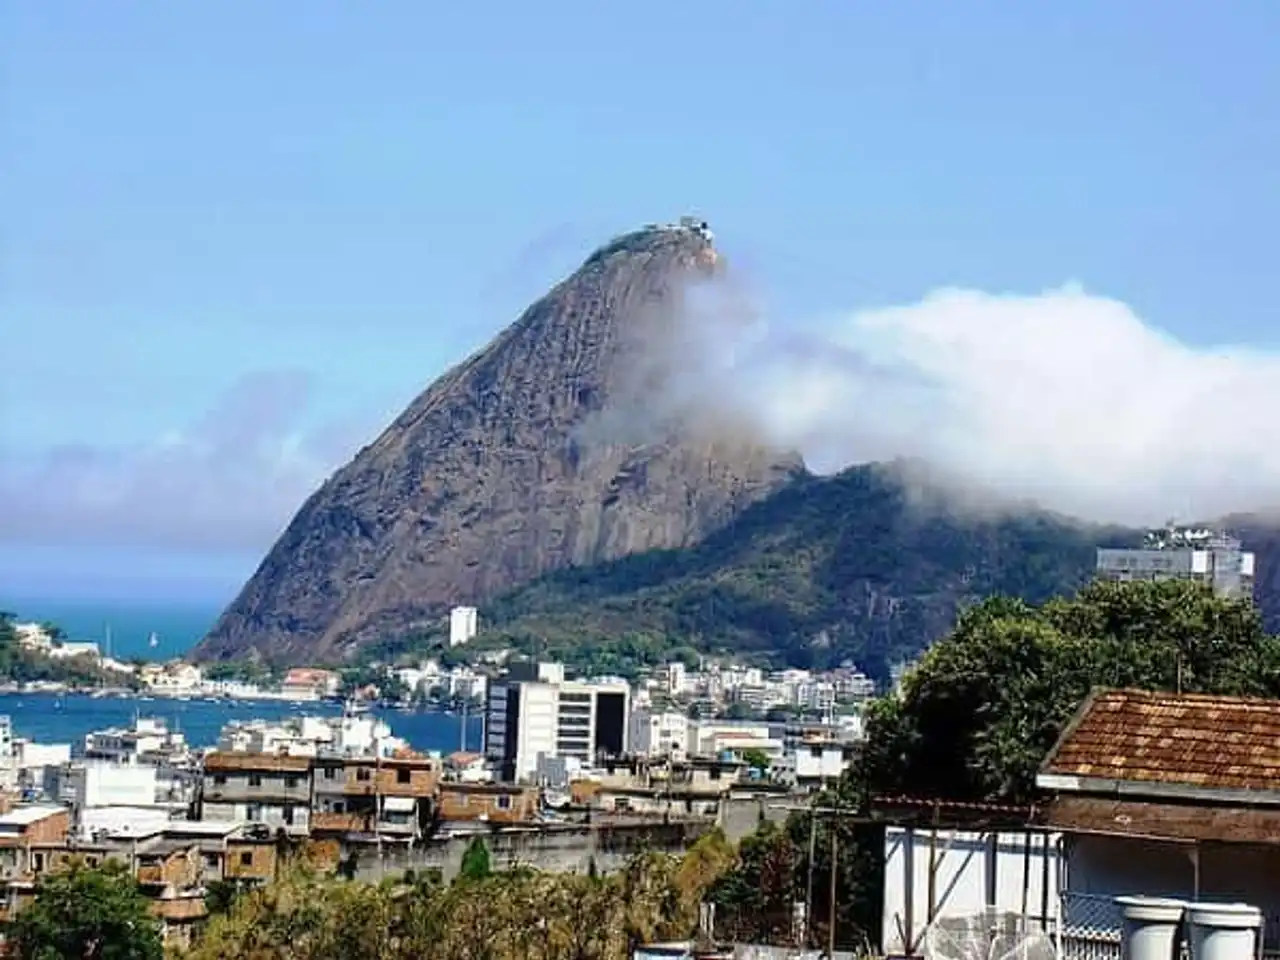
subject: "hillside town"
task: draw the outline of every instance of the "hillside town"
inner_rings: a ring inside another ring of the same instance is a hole
[[[848,780],[865,746],[867,709],[877,685],[851,665],[834,671],[770,670],[707,658],[700,665],[666,662],[636,678],[572,676],[563,664],[502,654],[462,668],[427,659],[413,666],[382,666],[380,674],[411,693],[445,687],[482,721],[481,742],[469,744],[464,716],[457,750],[415,750],[371,704],[381,697],[376,681],[344,691],[340,672],[316,668],[291,669],[271,695],[318,703],[345,696],[341,715],[229,721],[212,744],[193,744],[162,719],[139,712],[128,726],[96,730],[74,743],[36,743],[0,717],[0,920],[18,916],[47,878],[71,863],[124,863],[145,894],[170,946],[191,945],[208,916],[208,892],[220,884],[237,891],[273,882],[297,855],[341,878],[375,881],[429,871],[451,881],[479,837],[497,864],[549,871],[608,872],[622,868],[636,847],[678,853],[714,831],[733,843],[789,816]],[[1114,757],[1142,755],[1157,726],[1162,744],[1213,738],[1220,717],[1262,710],[1258,701],[1117,690],[1093,693],[1039,766],[1035,785],[1057,797],[1047,808],[880,795],[867,811],[883,828],[883,935],[890,953],[916,954],[923,935],[944,919],[996,908],[1035,917],[1071,957],[1110,956],[1123,927],[1112,895],[1161,875],[1166,833],[1206,844],[1197,863],[1217,863],[1208,846],[1231,840],[1221,829],[1182,823],[1163,789],[1136,780],[1124,791],[1123,815],[1139,826],[1097,834],[1097,820],[1115,805],[1093,773],[1099,742]],[[1131,549],[1098,551],[1099,581],[1198,581],[1226,600],[1246,596],[1253,579],[1254,557],[1229,537],[1192,533]],[[135,666],[156,697],[208,693],[199,666],[174,663]],[[450,649],[464,647],[480,634],[476,611],[464,608],[451,615]],[[1160,775],[1199,784],[1192,754],[1171,745]],[[39,628],[24,625],[23,643],[44,644]],[[796,938],[811,940],[810,922],[801,914]],[[934,881],[945,863],[950,886],[942,894]],[[1119,873],[1104,864],[1122,854],[1128,863]],[[1248,896],[1264,895],[1268,883],[1258,878]],[[1232,770],[1254,763],[1242,752]]]

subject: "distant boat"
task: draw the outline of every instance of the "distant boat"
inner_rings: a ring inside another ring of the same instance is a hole
[[[157,633],[153,631],[150,633],[148,641],[148,646],[153,649],[157,648],[159,644],[159,639]]]

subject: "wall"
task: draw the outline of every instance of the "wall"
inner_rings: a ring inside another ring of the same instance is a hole
[[[758,829],[762,820],[768,820],[778,824],[784,823],[791,812],[784,808],[778,797],[752,796],[754,797],[726,797],[721,800],[719,806],[719,824],[728,839],[735,843]]]
[[[272,880],[275,876],[277,854],[275,846],[269,843],[228,842],[225,860],[225,873],[227,878],[261,880]]]
[[[1137,894],[1189,900],[1198,899],[1248,903],[1261,909],[1267,921],[1267,941],[1270,948],[1280,941],[1280,861],[1280,849],[1238,844],[1207,844],[1197,849],[1193,844],[1101,836],[1070,836],[1064,846],[1065,895],[1062,910],[1063,929],[1083,935],[1119,931],[1121,918],[1113,902],[1114,896]],[[1199,886],[1196,890],[1196,857],[1199,861]]]
[[[597,872],[606,873],[620,869],[632,855],[645,849],[679,854],[711,828],[707,823],[681,823],[557,828],[532,830],[518,829],[481,833],[488,847],[493,869],[504,870],[522,866],[552,872],[589,872],[593,859]],[[362,847],[357,855],[356,878],[373,881],[409,870],[439,869],[447,881],[459,873],[463,854],[475,835],[467,834],[441,839],[411,850],[385,848],[380,862],[373,848]]]
[[[954,918],[978,913],[989,907],[1028,916],[1051,925],[1058,908],[1059,850],[1057,835],[1031,834],[1028,856],[1025,832],[938,831],[934,843],[934,917]],[[886,828],[882,944],[884,954],[908,953],[903,939],[918,939],[929,922],[930,834],[929,830],[890,827]]]

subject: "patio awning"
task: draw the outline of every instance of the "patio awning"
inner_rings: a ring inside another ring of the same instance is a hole
[[[1182,842],[1207,842],[1280,845],[1280,810],[1273,808],[1252,808],[1235,805],[1219,805],[1162,803],[1083,796],[1060,796],[1043,811],[1043,825],[1067,833],[1100,834]]]
[[[383,803],[385,812],[411,812],[415,809],[416,801],[413,797],[402,797],[390,796],[384,798]]]

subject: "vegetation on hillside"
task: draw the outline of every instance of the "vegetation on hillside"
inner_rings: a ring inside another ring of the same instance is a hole
[[[14,683],[55,682],[76,685],[90,685],[99,682],[104,674],[99,662],[89,657],[53,658],[37,651],[24,649],[19,642],[15,627],[16,617],[11,613],[0,611],[0,682]],[[56,638],[61,639],[61,632],[54,626],[46,630]]]
[[[895,661],[916,655],[951,626],[957,610],[992,594],[1016,596],[1034,604],[1078,588],[1090,578],[1099,542],[1124,542],[1125,531],[1088,529],[1040,512],[966,517],[904,482],[891,466],[864,466],[828,478],[806,476],[747,511],[734,523],[692,549],[647,552],[611,563],[559,571],[486,606],[484,645],[512,645],[527,652],[554,655],[569,663],[622,673],[666,659],[722,650],[803,667],[829,667],[849,659],[881,679]]]

